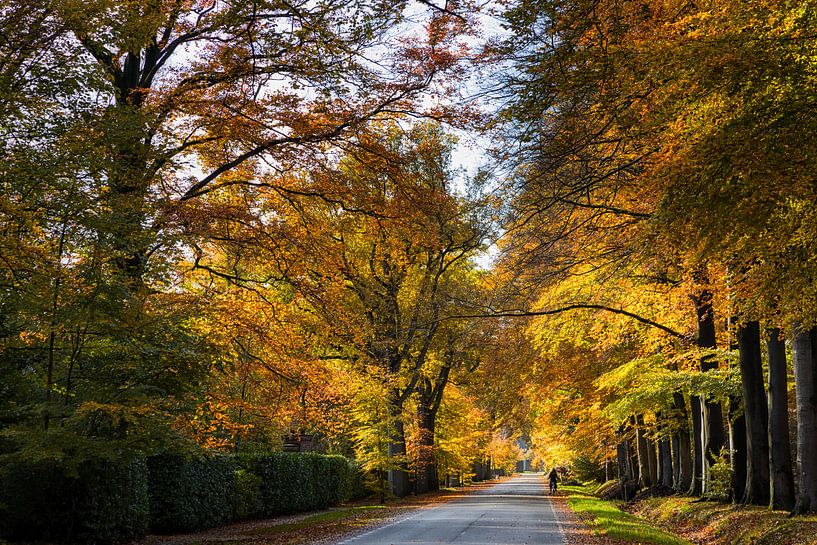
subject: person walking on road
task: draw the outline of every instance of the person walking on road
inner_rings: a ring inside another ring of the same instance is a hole
[[[559,480],[559,477],[555,467],[554,467],[548,475],[549,482],[550,486],[550,493],[553,494],[557,489],[557,484]]]

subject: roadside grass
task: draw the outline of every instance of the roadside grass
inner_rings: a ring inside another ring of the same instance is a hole
[[[570,508],[586,523],[599,533],[613,539],[633,543],[661,545],[690,545],[690,542],[669,533],[652,525],[645,520],[623,511],[613,502],[602,500],[592,495],[594,488],[586,486],[563,486],[562,490],[567,494],[567,501]]]

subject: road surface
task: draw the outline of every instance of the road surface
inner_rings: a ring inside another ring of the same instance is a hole
[[[549,500],[545,495],[544,481],[541,475],[526,474],[518,476],[489,488],[477,491],[462,498],[421,510],[408,517],[342,541],[337,545],[426,545],[452,543],[464,545],[563,545],[562,533],[557,519]]]

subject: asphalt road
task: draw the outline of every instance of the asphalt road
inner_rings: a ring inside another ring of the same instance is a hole
[[[343,541],[337,545],[428,545],[446,543],[478,545],[508,545],[515,544],[538,545],[563,545],[562,534],[555,514],[545,493],[543,476],[526,474],[518,476],[490,488],[481,490],[462,498],[421,510],[410,516]]]

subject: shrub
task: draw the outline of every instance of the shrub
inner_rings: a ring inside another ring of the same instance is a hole
[[[719,501],[729,501],[733,495],[732,486],[733,472],[729,458],[728,452],[725,447],[716,458],[714,463],[710,466],[710,482],[706,494],[706,498]]]
[[[217,456],[186,459],[176,455],[165,454],[148,458],[150,513],[150,530],[159,533],[168,533],[208,528],[222,524],[230,520],[233,514],[235,481],[234,462],[232,458],[225,456]]]
[[[601,483],[605,481],[605,474],[603,465],[597,461],[586,456],[577,456],[571,463],[571,469],[573,474],[579,481],[586,482],[593,481]]]
[[[0,479],[0,533],[5,539],[24,540],[39,539],[60,542],[85,543],[95,545],[106,545],[145,536],[148,526],[147,468],[143,459],[128,462],[115,462],[96,460],[83,462],[74,472],[70,472],[56,462],[14,462],[4,465]]]

